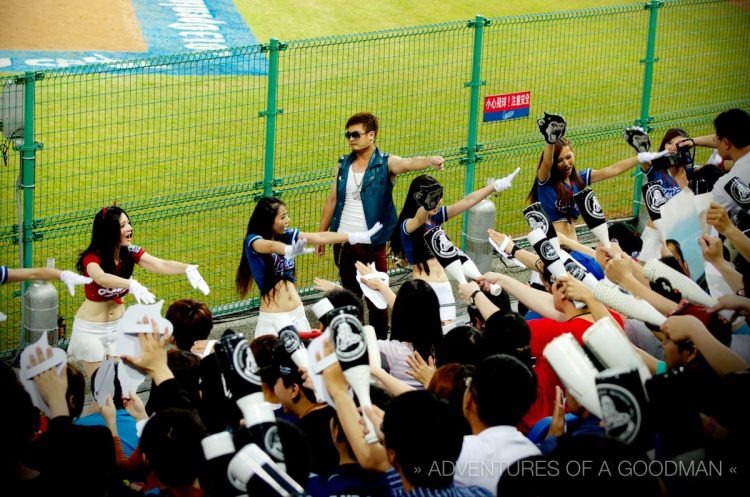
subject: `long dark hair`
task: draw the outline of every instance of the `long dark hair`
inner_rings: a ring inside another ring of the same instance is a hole
[[[670,142],[673,138],[680,137],[689,138],[688,132],[683,129],[679,128],[669,128],[666,132],[663,138],[659,147],[658,151],[661,151],[665,150],[666,144]]]
[[[401,237],[402,225],[406,220],[414,217],[419,209],[419,205],[415,197],[416,193],[420,192],[421,188],[439,183],[434,177],[427,175],[419,175],[412,180],[397,222],[396,227],[393,231],[390,242],[391,254],[404,260],[405,254]],[[407,235],[412,242],[415,264],[419,269],[429,275],[429,268],[425,261],[434,257],[426,246],[423,236],[425,231],[418,229],[412,233]]]
[[[401,286],[396,297],[392,313],[391,326],[391,339],[411,343],[414,349],[426,360],[431,355],[435,355],[439,344],[442,339],[442,327],[440,319],[440,306],[438,298],[431,286],[423,280],[411,280]]]
[[[561,205],[567,205],[573,202],[572,194],[564,185],[564,179],[557,165],[562,149],[566,146],[573,150],[570,142],[565,138],[561,138],[554,146],[550,175],[547,183],[553,185],[555,189],[557,198]],[[585,184],[574,166],[571,171],[570,178],[571,186],[576,184],[579,190],[585,188]],[[535,180],[527,197],[528,203],[534,203],[539,201],[538,188],[538,180]],[[540,157],[537,169],[538,170],[542,164],[543,158],[543,153]]]
[[[110,274],[116,274],[115,254],[119,246],[119,257],[121,268],[118,276],[127,279],[132,275],[135,261],[128,247],[121,246],[121,235],[120,218],[122,214],[128,215],[123,209],[117,206],[108,206],[98,211],[93,222],[91,241],[87,248],[80,253],[76,265],[77,270],[83,275],[85,271],[83,260],[87,254],[92,253],[98,256],[100,260],[100,265],[103,271]]]
[[[249,219],[245,236],[252,234],[260,235],[264,240],[275,240],[279,237],[273,230],[273,225],[280,207],[286,205],[280,199],[273,197],[262,197],[257,203]],[[244,240],[243,249],[240,262],[236,272],[235,283],[236,288],[241,298],[245,298],[253,282],[253,277],[249,262],[245,256]],[[264,280],[270,282],[273,275],[273,265],[271,255],[266,253]],[[270,285],[262,290],[261,297],[267,297],[273,300],[274,292]]]

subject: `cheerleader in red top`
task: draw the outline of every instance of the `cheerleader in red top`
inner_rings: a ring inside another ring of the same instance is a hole
[[[74,321],[68,353],[80,360],[88,377],[109,353],[109,348],[114,342],[118,322],[124,313],[123,297],[130,291],[139,303],[151,304],[155,301],[154,295],[132,277],[134,265],[138,264],[145,270],[160,274],[175,275],[185,273],[192,286],[207,295],[209,291],[208,286],[198,272],[196,266],[174,261],[163,260],[146,253],[142,248],[131,243],[133,230],[127,213],[118,206],[110,206],[100,210],[94,218],[91,243],[79,256],[77,268],[83,275],[91,277],[93,281],[85,286],[86,299],[77,312]]]

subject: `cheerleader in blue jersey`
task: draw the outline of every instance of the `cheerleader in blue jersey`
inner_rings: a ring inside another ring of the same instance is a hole
[[[639,163],[650,165],[650,161],[667,153],[663,152],[659,153],[641,152],[636,156],[625,159],[600,169],[585,168],[579,172],[576,168],[575,157],[571,143],[565,138],[566,122],[562,116],[545,113],[545,117],[537,122],[546,142],[543,153],[540,158],[535,180],[528,197],[530,203],[541,202],[543,208],[558,233],[576,241],[575,222],[580,216],[572,196],[594,183],[605,180],[627,172]]]
[[[410,186],[395,229],[391,238],[391,253],[400,259],[405,259],[412,266],[414,279],[421,279],[430,284],[437,295],[441,306],[440,313],[444,333],[454,326],[456,318],[455,301],[447,275],[440,264],[434,257],[424,241],[424,235],[429,229],[442,224],[472,207],[493,193],[500,192],[510,188],[513,180],[520,170],[518,167],[514,172],[503,178],[492,181],[485,187],[475,191],[458,201],[447,206],[442,206],[443,189],[440,183],[432,176],[422,175],[415,177]]]
[[[658,168],[650,164],[641,164],[641,171],[647,176],[647,181],[659,181],[664,191],[665,200],[668,200],[678,193],[683,189],[688,187],[688,180],[686,170],[687,164],[679,164],[663,169]],[[671,128],[665,134],[658,150],[672,153],[677,152],[679,143],[688,142],[693,147],[693,140],[689,137],[687,132],[679,128]]]
[[[311,327],[305,315],[304,307],[295,287],[295,256],[312,253],[315,249],[304,247],[306,243],[318,245],[348,242],[353,245],[359,243],[370,243],[370,237],[382,228],[379,222],[371,229],[365,232],[342,233],[334,232],[320,232],[306,233],[289,227],[290,221],[286,205],[281,200],[271,197],[263,197],[258,202],[249,220],[244,241],[243,255],[236,273],[235,285],[241,297],[245,298],[253,282],[259,287],[261,299],[255,337],[277,333],[279,327],[292,322],[299,331],[309,331]]]

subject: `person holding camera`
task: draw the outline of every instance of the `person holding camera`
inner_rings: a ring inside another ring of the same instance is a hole
[[[678,128],[670,128],[664,135],[659,148],[659,152],[666,150],[668,154],[652,161],[651,163],[641,164],[641,171],[647,176],[647,182],[658,181],[663,188],[665,200],[669,200],[683,189],[688,187],[687,169],[693,162],[689,149],[684,147],[693,141],[685,130]]]
[[[646,146],[637,156],[625,159],[600,169],[584,169],[579,173],[575,166],[575,157],[571,143],[564,137],[567,124],[563,116],[545,113],[544,117],[539,119],[537,123],[546,143],[538,165],[535,181],[527,198],[530,203],[541,202],[543,209],[558,232],[573,240],[577,239],[574,223],[580,215],[573,199],[573,195],[594,183],[615,177],[631,169],[637,164],[650,164],[652,160],[664,156],[667,152],[652,153],[645,151]]]

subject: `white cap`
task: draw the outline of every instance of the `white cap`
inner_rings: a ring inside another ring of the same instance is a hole
[[[229,432],[224,431],[204,437],[201,441],[201,443],[206,460],[211,460],[227,454],[231,454],[235,452],[235,447],[232,438],[232,436]]]
[[[330,301],[326,298],[323,298],[316,303],[312,307],[313,312],[318,319],[319,319],[323,316],[328,312],[334,309],[334,308]]]

